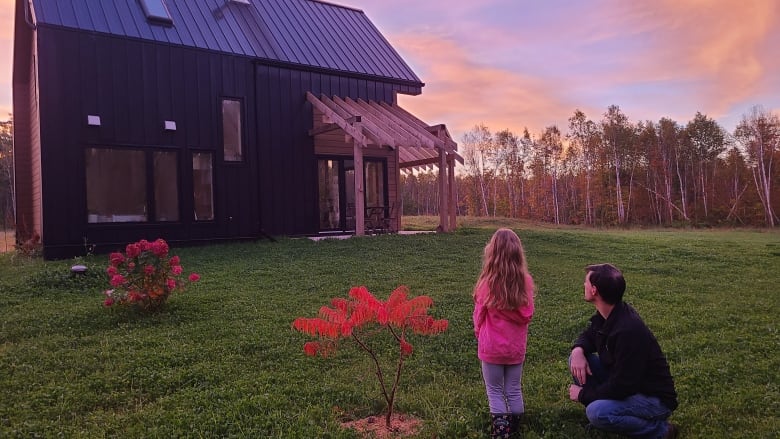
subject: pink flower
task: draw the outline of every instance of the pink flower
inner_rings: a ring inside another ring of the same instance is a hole
[[[175,265],[171,267],[172,274],[177,275],[177,276],[181,274],[183,270],[181,266],[179,265]]]
[[[172,257],[171,257],[169,262],[172,266],[176,265],[180,265],[180,260],[179,256],[175,255]]]
[[[112,286],[117,287],[118,287],[124,284],[126,280],[121,274],[116,274],[111,277],[111,281],[110,282]]]
[[[120,265],[125,259],[122,253],[116,252],[114,252],[110,254],[109,258],[111,265],[116,266]]]
[[[114,304],[114,300],[110,297],[108,297],[104,300],[103,304],[105,307],[109,307],[113,305]]]
[[[154,266],[150,265],[146,265],[144,268],[144,273],[148,275],[152,275],[154,272],[155,271]]]
[[[137,243],[140,247],[141,250],[144,251],[150,250],[152,244],[145,239],[142,239]]]
[[[167,285],[168,289],[172,291],[173,290],[176,288],[176,281],[173,279],[168,279],[166,283],[167,283]]]
[[[144,296],[140,294],[137,292],[133,291],[128,294],[128,300],[131,302],[135,302],[141,300],[143,297]]]
[[[112,276],[118,274],[118,271],[116,267],[114,266],[109,266],[106,270],[107,274],[110,276]]]
[[[128,258],[134,258],[140,255],[141,251],[141,246],[137,243],[131,243],[126,246],[126,253]]]
[[[189,281],[192,282],[197,282],[200,278],[199,274],[195,273],[191,273],[189,276]]]
[[[158,239],[153,243],[151,245],[151,250],[156,256],[160,257],[164,257],[169,252],[169,247],[167,243],[162,239]]]

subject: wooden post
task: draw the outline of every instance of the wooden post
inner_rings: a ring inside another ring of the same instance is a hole
[[[446,152],[443,148],[438,148],[439,154],[439,174],[438,178],[439,186],[439,203],[440,225],[441,232],[445,232],[449,231],[448,217],[449,208],[448,210],[449,200],[447,186],[448,186]]]
[[[449,230],[453,231],[457,229],[456,216],[457,218],[457,206],[456,189],[454,167],[455,169],[455,159],[454,155],[448,155],[448,163],[449,195],[450,203],[449,207],[450,219]]]
[[[362,237],[365,233],[365,208],[364,185],[363,147],[363,145],[355,139],[353,138],[354,172],[354,176],[355,180],[354,184],[355,196],[355,234]]]

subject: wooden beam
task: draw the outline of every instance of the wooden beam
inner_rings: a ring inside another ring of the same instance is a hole
[[[321,134],[336,130],[341,128],[338,124],[334,123],[328,123],[330,124],[323,125],[319,127],[309,130],[309,134],[310,136],[314,136],[318,134]]]
[[[371,115],[377,123],[381,124],[387,131],[392,133],[402,145],[409,146],[414,146],[421,147],[421,140],[415,135],[409,132],[408,127],[397,122],[391,118],[383,108],[377,103],[372,101],[368,102],[359,98],[356,102],[348,98],[347,101],[359,107],[363,112]]]
[[[345,114],[341,114],[335,109],[328,105],[309,92],[306,95],[308,101],[316,108],[328,117],[335,123],[344,130],[346,134],[352,137],[356,143],[363,145],[366,143],[365,137],[361,130],[360,130],[346,120],[353,117],[353,115]]]
[[[405,169],[410,168],[424,166],[429,168],[430,166],[429,165],[437,163],[438,159],[439,158],[431,158],[433,159],[428,159],[416,161],[408,162],[404,163],[401,167]]]
[[[437,155],[430,150],[422,148],[406,147],[402,147],[403,152],[402,161],[408,161],[431,160],[435,164]]]
[[[362,117],[363,129],[367,128],[374,136],[378,140],[377,144],[382,145],[387,145],[395,148],[397,145],[396,139],[382,127],[381,127],[373,117]],[[349,99],[345,100],[335,96],[332,101],[346,112],[354,114],[359,114],[363,115],[362,109],[357,106],[352,104]]]
[[[390,105],[383,102],[379,105],[386,111],[386,114],[403,125],[407,130],[418,138],[429,147],[444,146],[444,144],[435,136],[426,130],[427,125],[417,123],[419,120],[407,117],[408,113],[400,107],[396,105]]]

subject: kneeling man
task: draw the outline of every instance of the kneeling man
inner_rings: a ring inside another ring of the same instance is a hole
[[[592,426],[610,432],[645,438],[673,438],[677,436],[677,427],[667,420],[678,404],[674,383],[668,363],[655,337],[634,308],[622,301],[626,284],[621,272],[610,263],[587,266],[584,287],[584,299],[594,305],[597,312],[591,317],[589,325],[574,343],[569,361],[574,383],[569,389],[570,400],[581,402],[586,406],[586,415]]]

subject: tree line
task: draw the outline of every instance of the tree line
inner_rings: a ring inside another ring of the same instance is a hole
[[[613,105],[596,121],[577,109],[569,119],[566,133],[553,124],[534,136],[526,129],[520,134],[507,130],[493,132],[482,123],[464,134],[459,147],[465,162],[456,178],[458,215],[513,217],[562,224],[581,224],[597,226],[646,225],[665,226],[774,226],[778,224],[777,206],[780,201],[780,117],[757,105],[744,114],[733,133],[729,133],[710,117],[699,112],[684,125],[668,118],[652,121],[631,122],[618,106]],[[439,197],[435,170],[402,175],[401,194],[404,215],[437,214]]]
[[[780,199],[780,116],[757,105],[743,116],[732,134],[701,112],[684,125],[668,118],[632,123],[618,106],[612,105],[596,122],[577,109],[569,119],[566,134],[553,124],[534,136],[526,128],[521,135],[508,130],[493,132],[485,125],[479,124],[463,135],[459,146],[465,162],[455,177],[458,215],[513,217],[562,224],[583,224],[597,226],[631,225],[756,226],[774,227],[780,222],[777,211]],[[439,197],[436,170],[401,175],[400,185],[403,215],[438,215]],[[0,225],[10,230],[14,226],[13,159],[13,122],[12,118],[0,124]]]

